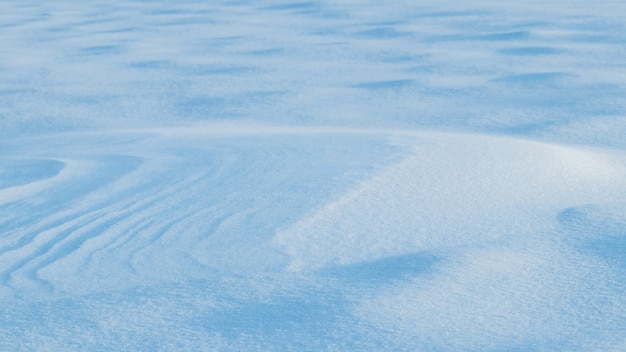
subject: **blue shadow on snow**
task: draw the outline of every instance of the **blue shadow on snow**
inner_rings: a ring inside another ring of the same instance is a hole
[[[350,284],[384,284],[398,280],[405,280],[429,271],[439,258],[432,254],[428,253],[414,253],[409,254],[383,258],[369,261],[346,265],[338,266],[322,270],[320,274],[324,276],[339,279]]]
[[[585,206],[567,208],[560,213],[557,218],[560,224],[565,227],[569,236],[570,240],[574,241],[575,247],[583,253],[599,257],[606,261],[622,268],[626,270],[626,219],[615,218],[615,215],[596,205],[587,205]]]

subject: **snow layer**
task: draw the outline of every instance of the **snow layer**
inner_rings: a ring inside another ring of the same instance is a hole
[[[0,318],[0,351],[390,351],[622,351],[626,349],[626,98],[624,4],[616,1],[471,2],[321,1],[67,1],[7,1],[0,4]]]

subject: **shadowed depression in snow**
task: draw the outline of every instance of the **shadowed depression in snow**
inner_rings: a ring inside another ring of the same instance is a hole
[[[473,2],[347,1],[65,1],[8,1],[0,4],[0,351],[620,351],[626,349],[626,68],[625,4],[615,1]]]

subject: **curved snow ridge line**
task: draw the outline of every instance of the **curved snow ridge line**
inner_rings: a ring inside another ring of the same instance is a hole
[[[207,135],[241,136],[254,135],[303,135],[338,134],[368,135],[373,134],[389,134],[412,133],[404,130],[353,128],[347,127],[319,126],[288,126],[257,124],[251,123],[213,122],[194,126],[178,127],[171,127],[110,131],[116,133],[138,133],[155,134],[169,137]]]
[[[4,284],[10,281],[14,288],[44,286],[64,290],[73,285],[83,287],[87,285],[70,281],[86,277],[105,278],[112,267],[117,268],[122,282],[130,278],[140,278],[153,275],[154,268],[163,265],[163,254],[172,250],[177,252],[178,257],[188,257],[196,242],[207,236],[205,228],[196,227],[192,233],[186,231],[185,242],[176,241],[170,249],[165,249],[160,242],[165,235],[172,237],[172,232],[179,233],[176,229],[189,227],[191,219],[206,215],[209,220],[214,210],[204,210],[205,202],[201,195],[211,196],[214,190],[206,185],[219,186],[228,181],[235,171],[239,173],[250,168],[249,164],[258,167],[256,163],[238,162],[232,165],[232,151],[241,156],[234,159],[251,159],[244,151],[230,148],[226,166],[221,162],[217,165],[195,165],[190,169],[173,167],[171,157],[156,157],[131,172],[113,173],[106,178],[113,178],[99,188],[89,187],[76,196],[70,207],[62,210],[62,222],[58,223],[59,213],[53,213],[37,222],[35,226],[13,229],[19,234],[20,246],[7,248],[0,256],[6,263],[12,263],[2,275]],[[190,161],[182,158],[182,165],[187,167]],[[249,170],[243,174],[255,174]]]
[[[336,200],[277,234],[273,242],[292,257],[291,270],[315,269],[330,265],[349,264],[391,256],[472,245],[514,236],[535,236],[550,227],[559,211],[573,204],[600,202],[618,200],[626,194],[626,169],[624,159],[610,153],[503,137],[441,133],[415,133],[413,139],[401,138],[401,142],[414,151],[403,161],[389,167]]]
[[[68,180],[69,178],[78,176],[88,171],[90,165],[86,162],[66,159],[46,159],[49,160],[58,162],[63,165],[57,173],[47,178],[37,180],[26,184],[0,189],[0,205],[31,197],[40,192],[49,188],[54,184]]]
[[[93,160],[81,163],[90,165],[89,168],[82,167],[79,172],[71,173],[67,178],[43,191],[49,191],[33,204],[25,203],[22,208],[15,206],[20,211],[28,211],[31,217],[36,216],[41,218],[33,224],[17,225],[5,224],[7,231],[5,238],[0,249],[0,259],[5,263],[5,267],[0,275],[1,281],[5,284],[21,270],[26,270],[23,275],[31,279],[37,279],[37,271],[31,267],[42,267],[72,253],[81,243],[76,241],[75,236],[84,230],[119,212],[114,209],[104,209],[97,205],[84,203],[84,199],[88,198],[105,184],[111,181],[110,177],[117,179],[119,174],[114,172],[106,177],[95,177],[97,172],[103,168],[111,165]],[[62,201],[70,205],[67,209],[61,206],[62,211],[55,211],[59,194],[65,194],[71,189],[69,198]],[[116,170],[122,174],[128,172],[127,165],[123,165]],[[52,191],[53,186],[60,189]],[[119,205],[113,204],[113,208]]]
[[[69,274],[79,272],[90,265],[107,267],[108,261],[92,262],[93,256],[96,252],[105,250],[109,243],[123,237],[139,237],[140,241],[144,236],[142,227],[136,228],[136,223],[149,219],[154,223],[167,222],[171,212],[163,203],[194,183],[198,184],[201,180],[190,178],[177,183],[170,183],[170,187],[137,199],[117,198],[116,192],[102,196],[102,192],[111,191],[111,187],[100,189],[80,196],[101,203],[98,198],[107,197],[112,200],[103,203],[101,207],[84,200],[80,203],[90,209],[85,213],[79,207],[75,207],[76,217],[68,215],[63,223],[22,237],[31,237],[30,242],[1,255],[4,262],[15,262],[1,274],[2,281],[6,284],[10,278],[14,282],[19,280],[21,286],[37,284],[53,287],[59,277],[65,277]],[[132,253],[125,258],[120,256],[117,250],[100,257],[114,256],[119,261],[126,262],[132,257]],[[44,275],[46,280],[40,278],[40,272],[53,271],[52,275]],[[174,221],[180,221],[186,216],[176,216]],[[155,184],[148,189],[153,192]],[[59,269],[64,275],[58,275]],[[138,195],[143,190],[137,189]],[[145,243],[138,248],[145,248]]]
[[[89,176],[97,175],[98,177],[91,181],[90,183],[97,187],[102,186],[95,181],[107,182],[105,178],[97,173],[100,169],[112,166],[123,172],[133,169],[139,164],[142,159],[138,157],[123,155],[110,155],[100,156],[95,157],[83,158],[59,158],[49,159],[60,162],[65,166],[55,175],[49,178],[14,187],[4,189],[0,189],[0,205],[6,204],[12,202],[30,198],[39,193],[53,189],[53,186],[64,184],[69,185],[68,189],[76,188],[75,181],[84,184],[84,180],[89,180]],[[136,165],[126,165],[130,159]],[[113,164],[106,159],[111,157]],[[115,163],[119,161],[119,164]]]
[[[95,164],[95,168],[69,185],[56,186],[41,196],[37,204],[31,204],[29,199],[19,205],[38,221],[19,224],[14,222],[5,226],[13,240],[5,241],[0,248],[0,258],[6,265],[0,276],[2,283],[16,290],[36,291],[37,287],[64,292],[80,287],[86,291],[103,283],[116,285],[131,280],[140,280],[155,276],[154,269],[164,266],[171,272],[173,262],[186,263],[187,267],[178,264],[177,275],[203,264],[191,263],[196,260],[194,248],[215,230],[206,224],[213,218],[236,213],[238,205],[231,210],[228,204],[249,191],[232,186],[232,180],[244,180],[246,185],[266,169],[276,167],[274,162],[267,163],[269,157],[276,157],[275,152],[256,149],[254,154],[249,153],[248,147],[226,145],[217,150],[208,149],[220,157],[200,157],[210,163],[199,162],[197,151],[207,152],[202,147],[189,154],[167,148],[164,155],[142,145],[130,147],[135,154],[151,155],[144,159],[126,155],[115,154],[99,155],[91,159],[83,157]],[[119,274],[119,280],[110,280],[112,267]],[[277,159],[282,160],[285,149],[281,142]],[[258,164],[259,154],[264,162]],[[62,206],[54,206],[60,201],[64,202]],[[226,199],[219,197],[225,192]],[[160,269],[157,277],[164,274]]]
[[[58,160],[51,159],[29,158],[12,158],[0,158],[0,190],[23,185],[53,177],[59,173],[66,165]]]
[[[11,211],[10,217],[0,222],[0,227],[6,232],[0,242],[0,254],[22,247],[32,241],[39,234],[58,227],[61,228],[101,207],[98,202],[86,203],[86,199],[96,190],[100,189],[119,177],[120,174],[125,174],[136,167],[137,158],[123,156],[121,162],[117,163],[119,156],[112,161],[100,160],[99,158],[72,160],[72,162],[81,165],[76,173],[68,169],[67,175],[48,185],[32,196],[17,200],[14,204],[6,205],[6,209]],[[127,158],[132,158],[133,162],[130,166]]]
[[[405,136],[442,135],[477,135],[472,133],[452,132],[443,132],[426,128],[415,129],[373,128],[314,125],[309,126],[303,125],[273,125],[250,122],[243,122],[239,123],[227,121],[228,122],[211,122],[188,126],[178,127],[162,127],[115,130],[106,130],[99,133],[126,134],[132,135],[134,134],[155,135],[174,138],[176,137],[211,136],[260,136],[283,135],[307,136],[330,135],[349,135],[360,136],[364,135],[385,136]]]

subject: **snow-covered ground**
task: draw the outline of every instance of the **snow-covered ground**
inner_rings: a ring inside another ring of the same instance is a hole
[[[615,1],[429,2],[356,0],[350,1],[73,1],[11,1],[0,2],[0,351],[625,351],[626,347],[626,23],[626,3]]]

